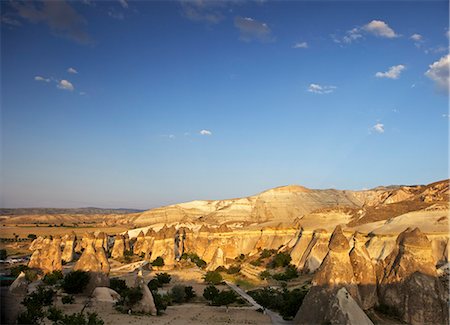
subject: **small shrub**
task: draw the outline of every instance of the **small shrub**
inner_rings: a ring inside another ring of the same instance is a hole
[[[214,270],[217,272],[227,272],[227,270],[225,266],[219,266]]]
[[[268,271],[266,270],[261,272],[260,271],[259,276],[262,280],[269,279],[272,277],[271,273]]]
[[[151,280],[150,280],[147,285],[151,291],[157,291],[159,287],[162,287],[162,284],[155,278]]]
[[[186,286],[185,289],[185,295],[186,301],[188,301],[195,297],[196,297],[196,295],[195,291],[194,291],[192,286]]]
[[[62,303],[65,304],[73,304],[75,300],[73,296],[71,295],[67,296],[63,296],[62,299]]]
[[[260,253],[260,257],[263,258],[267,258],[271,256],[276,253],[276,250],[270,249],[272,250],[265,249]]]
[[[292,260],[290,255],[287,253],[278,253],[269,264],[268,266],[271,268],[284,267],[288,265],[291,261]]]
[[[230,266],[227,271],[227,274],[235,274],[239,273],[241,268],[238,266]]]
[[[160,267],[165,265],[164,263],[164,259],[160,256],[158,256],[152,263],[151,262],[152,266]]]
[[[31,269],[26,265],[18,265],[16,266],[15,266],[10,269],[10,273],[11,277],[18,277],[21,272]]]
[[[53,307],[53,306],[49,308],[47,312],[47,318],[55,323],[56,323],[64,318],[64,316],[63,312],[55,307]]]
[[[234,291],[226,290],[222,290],[218,295],[213,298],[212,303],[215,306],[224,306],[222,305],[228,306],[228,305],[233,303],[236,301],[237,297]]]
[[[36,239],[38,237],[34,234],[30,234],[32,233],[28,234],[27,238],[31,239],[32,240]]]
[[[155,276],[158,281],[161,285],[170,283],[171,279],[171,276],[167,273],[157,273]]]
[[[167,306],[172,303],[171,302],[170,297],[167,295],[161,295],[156,291],[152,291],[152,293],[154,300],[155,306],[157,310],[157,314],[160,315],[161,315],[164,310],[166,310]]]
[[[61,271],[59,270],[57,270],[50,273],[45,274],[45,275],[42,280],[45,284],[50,285],[55,285],[58,281],[63,279],[63,275]]]
[[[213,285],[210,285],[204,289],[203,296],[206,300],[211,301],[219,294],[219,290]]]
[[[176,303],[181,303],[185,302],[186,298],[185,286],[179,285],[175,285],[171,290],[171,294],[172,300]]]
[[[80,293],[85,289],[89,282],[90,278],[89,274],[85,271],[77,270],[78,271],[73,271],[67,274],[64,278],[62,285],[63,290],[67,293],[72,294]]]
[[[34,269],[28,269],[24,271],[25,275],[25,279],[30,282],[37,280],[39,272],[38,270]]]
[[[222,276],[219,272],[213,271],[209,271],[204,275],[203,279],[204,277],[205,282],[215,285],[220,284],[223,280]]]
[[[258,260],[251,261],[250,264],[257,267],[260,266],[261,266],[262,262],[260,259],[256,259]]]
[[[123,305],[129,308],[133,306],[142,299],[143,294],[140,288],[138,287],[134,287],[136,288],[128,288],[122,292],[121,297],[121,301],[120,299],[119,304]]]
[[[125,280],[115,278],[111,278],[113,279],[110,279],[110,285],[109,287],[115,291],[120,295],[122,296],[122,294],[126,289],[127,291],[128,287]]]
[[[273,275],[273,279],[280,281],[287,281],[292,279],[298,277],[298,273],[294,265],[289,265],[286,269],[284,273],[281,273]]]
[[[207,264],[204,260],[200,258],[197,254],[193,253],[183,253],[181,257],[181,259],[189,260],[187,259],[189,259],[200,268],[204,268]]]

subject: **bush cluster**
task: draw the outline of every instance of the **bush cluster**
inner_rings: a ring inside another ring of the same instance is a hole
[[[290,263],[292,259],[290,255],[291,254],[279,252],[281,253],[277,253],[273,259],[269,262],[268,267],[271,268],[284,267],[290,264]]]
[[[42,280],[43,282],[44,283],[48,285],[53,285],[58,284],[56,283],[64,278],[63,273],[59,270],[57,270],[50,273],[45,274],[45,275]]]
[[[302,303],[304,298],[308,291],[306,288],[296,289],[290,291],[285,288],[282,290],[270,288],[266,288],[249,291],[247,293],[257,302],[264,307],[279,312],[283,319],[288,320],[293,318],[296,314]]]
[[[192,286],[175,285],[170,291],[170,295],[172,299],[172,301],[176,303],[180,303],[187,302],[196,296],[195,291],[194,291]]]
[[[193,253],[184,253],[181,255],[181,259],[188,260],[188,259],[195,264],[200,268],[205,268],[207,264],[204,260],[200,258],[197,254]]]
[[[215,271],[208,271],[203,277],[204,280],[209,284],[216,285],[222,283],[223,279],[221,274],[219,272]]]
[[[160,267],[165,265],[164,260],[161,256],[159,256],[151,263],[152,265],[153,266]]]
[[[81,293],[85,289],[89,282],[90,278],[88,272],[78,270],[76,271],[72,271],[65,276],[62,282],[62,287],[65,292],[70,294],[74,294]]]
[[[235,295],[234,291],[226,290],[219,291],[214,285],[210,285],[204,289],[203,296],[206,300],[210,301],[211,305],[217,306],[221,306],[223,305],[227,306],[232,303],[236,302],[237,298],[236,293]]]

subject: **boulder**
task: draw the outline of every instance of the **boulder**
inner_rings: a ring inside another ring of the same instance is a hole
[[[135,282],[135,287],[139,287],[140,288],[143,295],[141,300],[133,306],[133,310],[136,312],[149,313],[154,316],[157,315],[157,311],[152,294],[145,281],[143,277],[142,270],[140,270],[137,275]]]
[[[340,288],[337,292],[333,298],[330,303],[330,307],[327,314],[325,318],[328,320],[329,324],[338,325],[373,325],[373,323],[360,307],[356,301],[352,297],[345,288]]]
[[[35,250],[30,258],[28,265],[31,268],[36,268],[40,269],[45,273],[50,273],[57,270],[62,270],[61,238],[56,237],[52,240],[48,238],[43,240],[41,248]]]
[[[93,292],[92,294],[92,298],[94,301],[101,302],[107,302],[112,304],[117,302],[120,300],[120,296],[117,292],[110,288],[106,287],[96,287]]]

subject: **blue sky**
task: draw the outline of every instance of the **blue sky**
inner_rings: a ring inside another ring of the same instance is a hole
[[[444,1],[412,2],[403,1],[389,2],[235,1],[231,2],[186,1],[160,2],[121,1],[36,2],[1,2],[2,207],[76,207],[89,206],[146,208],[195,199],[220,199],[251,195],[272,187],[289,184],[299,184],[312,188],[360,189],[392,184],[425,184],[448,177],[448,3]]]

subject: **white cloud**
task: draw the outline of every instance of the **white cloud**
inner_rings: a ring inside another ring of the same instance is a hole
[[[81,91],[80,93],[79,91],[79,95],[83,96],[87,95],[87,93],[83,91]]]
[[[73,74],[78,74],[78,71],[74,68],[71,67],[67,69],[67,72]]]
[[[18,27],[22,25],[22,23],[17,20],[6,15],[1,15],[0,18],[1,23],[4,24],[11,26]]]
[[[422,41],[423,39],[422,35],[416,33],[412,35],[411,34],[410,39],[411,39],[415,41]]]
[[[201,134],[199,135],[207,136],[211,136],[212,134],[212,132],[208,130],[204,129],[199,132]]]
[[[383,21],[377,20],[372,20],[372,21],[364,26],[363,29],[368,32],[376,36],[386,38],[394,38],[399,37],[399,35]]]
[[[72,83],[67,80],[63,80],[65,79],[61,80],[60,80],[57,86],[57,88],[64,90],[73,91],[74,89],[74,87]]]
[[[362,27],[355,27],[352,29],[347,31],[344,36],[337,36],[334,34],[330,35],[334,42],[340,44],[344,43],[345,44],[349,44],[360,39],[364,39],[364,34],[367,33],[380,37],[387,38],[395,38],[401,36],[398,34],[383,21],[376,20],[372,20],[372,21]]]
[[[445,36],[449,39],[450,39],[450,30],[448,30],[445,32]]]
[[[300,42],[295,44],[294,43],[293,48],[297,49],[300,48],[307,48],[309,47],[307,42]]]
[[[377,72],[375,75],[376,77],[381,78],[397,79],[399,78],[402,71],[407,68],[405,66],[400,64],[400,65],[393,66],[388,69],[388,71],[384,72]]]
[[[240,40],[244,41],[249,42],[256,39],[263,42],[274,41],[274,38],[271,30],[267,24],[263,22],[260,22],[252,18],[246,17],[236,17],[234,23],[235,27],[239,29],[240,35]]]
[[[425,73],[426,76],[435,82],[437,90],[445,93],[449,93],[449,74],[450,54],[448,54],[437,61],[429,65],[429,69]]]
[[[50,78],[45,78],[41,76],[36,76],[35,75],[34,80],[39,81],[49,82],[51,81]]]
[[[338,87],[334,86],[324,86],[317,84],[312,83],[308,86],[307,91],[310,92],[318,94],[328,94],[334,92],[334,90]]]
[[[118,0],[122,7],[126,9],[127,7],[128,9],[128,4],[126,0]]]
[[[370,129],[378,133],[384,133],[385,131],[384,126],[385,125],[381,123],[377,123]]]

